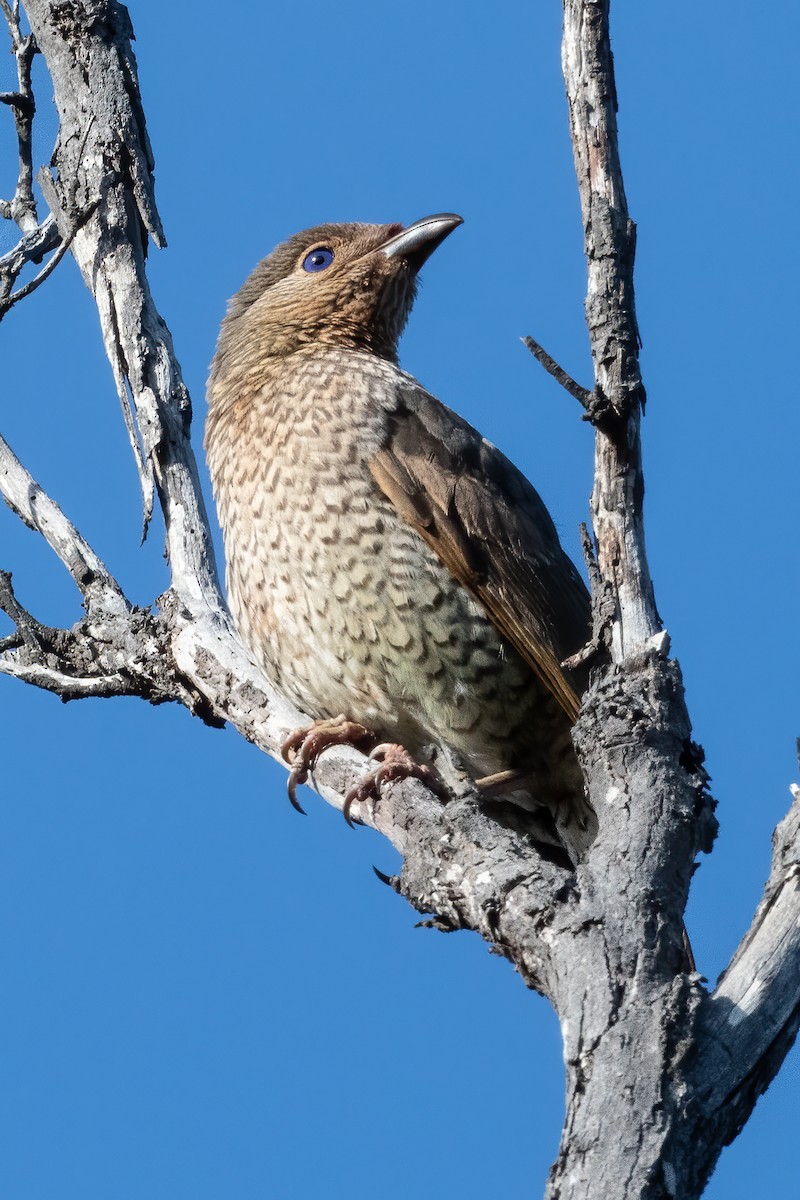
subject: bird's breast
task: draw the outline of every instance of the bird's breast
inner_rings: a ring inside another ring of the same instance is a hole
[[[408,607],[412,580],[419,577],[420,542],[411,530],[403,529],[394,509],[374,484],[367,465],[381,439],[397,371],[390,364],[351,352],[332,351],[322,355],[293,356],[255,388],[245,390],[210,419],[207,443],[209,462],[225,544],[229,603],[243,639],[271,676],[302,707],[316,716],[357,703],[380,709],[393,707],[374,666],[381,645],[413,652],[411,634],[400,614]],[[422,590],[436,591],[429,579]]]
[[[500,636],[477,601],[455,579],[377,487],[368,465],[382,443],[400,386],[408,388],[410,378],[387,362],[350,351],[332,351],[317,355],[296,355],[215,409],[213,396],[207,435],[208,457],[225,543],[229,605],[244,642],[280,689],[312,717],[345,714],[415,749],[423,741],[441,738],[485,775],[506,766],[523,724],[560,722],[557,708],[539,689],[529,668]]]

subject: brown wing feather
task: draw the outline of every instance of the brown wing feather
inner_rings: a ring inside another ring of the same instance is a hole
[[[522,656],[574,722],[585,680],[563,669],[560,663],[587,642],[590,628],[590,597],[574,566],[561,547],[553,522],[534,488],[508,459],[456,414],[409,380],[409,388],[400,390],[397,407],[390,420],[386,441],[370,464],[377,485],[459,581],[482,603],[493,623]]]

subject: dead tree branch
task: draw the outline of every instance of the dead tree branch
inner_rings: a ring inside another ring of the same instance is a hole
[[[572,396],[580,403],[584,410],[584,419],[598,426],[605,419],[612,415],[614,411],[605,399],[596,391],[590,391],[575,381],[544,349],[532,336],[524,336],[522,340],[527,349],[531,352],[543,368]]]
[[[547,1191],[550,1198],[698,1196],[721,1148],[735,1133],[784,1056],[798,1024],[797,803],[777,834],[772,875],[751,931],[712,996],[686,967],[682,918],[696,857],[712,844],[716,825],[700,751],[693,741],[678,664],[669,659],[647,566],[643,539],[640,425],[644,399],[633,291],[635,229],[628,213],[617,146],[616,101],[608,28],[608,0],[564,0],[563,64],[583,218],[589,278],[587,313],[595,376],[594,390],[581,389],[534,343],[536,357],[583,403],[595,425],[593,678],[573,735],[600,833],[577,870],[543,856],[523,816],[497,818],[469,783],[449,771],[452,798],[446,806],[417,780],[393,784],[377,807],[365,803],[357,814],[389,838],[404,857],[402,872],[392,885],[440,929],[473,929],[515,964],[526,984],[549,996],[561,1020],[567,1069],[567,1119]],[[192,408],[168,330],[152,299],[144,266],[148,239],[164,244],[154,195],[152,154],[146,131],[127,11],[117,0],[27,0],[31,28],[52,76],[61,129],[44,194],[94,299],[142,482],[146,525],[156,497],[165,523],[172,583],[150,613],[130,605],[112,575],[56,505],[0,442],[0,491],[20,517],[44,536],[79,586],[86,612],[71,630],[48,630],[24,610],[7,575],[0,576],[0,603],[16,627],[0,644],[0,671],[71,698],[90,695],[136,695],[155,703],[174,700],[214,725],[226,722],[277,760],[288,733],[304,721],[249,658],[235,635],[222,597],[189,434]],[[326,750],[313,778],[320,795],[337,807],[366,760],[351,748]],[[52,224],[26,232],[28,262],[52,235]]]
[[[10,107],[13,114],[18,144],[19,172],[15,193],[10,201],[0,201],[0,216],[15,221],[23,233],[30,234],[35,230],[38,224],[37,208],[33,193],[32,132],[35,107],[31,78],[32,61],[38,50],[33,34],[23,35],[20,23],[19,4],[9,5],[8,0],[0,0],[0,8],[8,26],[17,68],[18,86],[16,91],[0,93],[0,102]]]
[[[567,1117],[559,1157],[551,1173],[548,1195],[562,1200],[593,1195],[691,1198],[700,1194],[723,1145],[739,1130],[725,1108],[730,1099],[699,1083],[720,1070],[721,1040],[704,1036],[730,1009],[728,988],[741,995],[747,948],[737,955],[720,990],[709,999],[698,977],[676,971],[676,942],[697,852],[710,849],[716,826],[700,749],[693,743],[678,664],[667,659],[668,644],[657,612],[645,554],[642,513],[643,489],[640,430],[645,394],[640,372],[633,281],[636,230],[628,211],[620,163],[616,119],[617,102],[609,34],[609,0],[564,0],[563,66],[584,229],[588,277],[586,314],[595,373],[595,393],[609,403],[616,419],[596,419],[595,480],[591,503],[599,572],[593,579],[595,622],[610,593],[615,602],[606,660],[596,671],[573,734],[600,829],[598,839],[576,876],[586,904],[596,901],[601,944],[595,951],[595,972],[568,953],[562,959],[570,991],[554,999],[565,1030],[568,1071]],[[759,1006],[759,1018],[770,1026],[746,1060],[749,1080],[755,1074],[763,1091],[793,1039],[800,993],[793,946],[789,931],[800,913],[796,889],[775,885],[786,906],[778,913],[769,884],[765,902],[781,930],[777,952],[772,933],[753,938],[747,968],[760,980],[778,976],[768,959],[776,954],[787,971],[772,1004]],[[612,998],[610,1011],[601,1004],[609,988]],[[751,1086],[742,1111],[758,1092]],[[620,1067],[628,1078],[620,1089]]]
[[[58,229],[54,218],[50,215],[31,232],[23,235],[16,246],[0,258],[0,305],[5,304],[19,275],[28,263],[39,263],[45,254],[59,245]]]
[[[98,557],[57,505],[41,488],[18,460],[4,439],[0,435],[0,493],[7,504],[28,527],[40,533],[67,569],[81,592],[88,610],[96,603],[106,611],[116,613],[127,612],[129,607],[118,584]]]
[[[16,280],[27,264],[40,262],[45,254],[59,245],[59,237],[56,223],[51,214],[40,224],[33,189],[32,129],[36,109],[31,78],[31,66],[38,49],[33,34],[24,35],[21,28],[19,5],[10,6],[6,0],[0,0],[0,9],[6,21],[16,62],[18,82],[17,91],[0,93],[0,102],[11,108],[17,136],[19,167],[15,193],[11,200],[0,200],[0,216],[17,224],[23,236],[15,247],[0,258],[0,320],[12,305],[29,294],[51,273],[58,261],[49,263],[36,278],[12,295]],[[67,250],[65,246],[58,255],[59,260]]]
[[[759,1096],[767,1089],[795,1040],[800,1024],[800,815],[800,790],[793,786],[794,803],[775,831],[770,875],[752,923],[711,996],[700,1011],[697,1032],[698,1052],[690,1076],[692,1092],[696,1098],[703,1134],[695,1166],[698,1189],[711,1172],[721,1149],[735,1139],[748,1119]]]

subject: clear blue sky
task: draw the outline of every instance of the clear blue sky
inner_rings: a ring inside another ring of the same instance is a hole
[[[252,1200],[267,1197],[526,1197],[539,1195],[560,1134],[563,1082],[556,1018],[476,937],[414,930],[414,912],[377,882],[370,867],[395,868],[394,851],[308,795],[306,820],[288,806],[282,772],[232,733],[207,730],[183,710],[124,701],[71,704],[0,678],[3,780],[0,808],[0,1190],[7,1200]],[[152,282],[194,397],[199,446],[206,372],[225,301],[264,252],[295,230],[323,220],[408,221],[438,210],[458,210],[467,222],[433,258],[402,349],[403,365],[510,454],[542,491],[573,554],[590,487],[591,435],[572,402],[536,365],[517,340],[530,332],[582,382],[591,382],[583,316],[584,264],[559,62],[560,5],[556,2],[417,6],[241,3],[231,7],[177,0],[130,6],[168,248],[151,254]],[[788,806],[797,722],[797,281],[796,4],[679,0],[667,7],[617,0],[613,16],[623,160],[631,210],[639,226],[637,294],[649,404],[645,426],[648,542],[658,601],[685,674],[696,737],[705,744],[720,806],[721,836],[697,874],[688,920],[701,971],[714,980],[746,927],[768,870],[770,832]],[[140,550],[137,485],[91,303],[69,261],[44,288],[4,321],[2,432],[141,603],[166,586],[159,526]],[[707,1194],[715,1200],[796,1194],[797,1052],[725,1156]],[[19,597],[45,622],[70,624],[79,614],[77,595],[41,542],[3,510],[0,514],[0,565],[13,568]],[[13,191],[10,118],[0,113],[0,193]],[[40,74],[40,158],[47,159],[55,124],[47,88]]]

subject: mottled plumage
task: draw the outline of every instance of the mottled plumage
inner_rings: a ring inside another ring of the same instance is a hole
[[[525,773],[524,791],[535,802],[585,822],[582,787],[569,736],[582,684],[559,666],[588,636],[589,606],[585,587],[561,548],[552,521],[533,487],[500,452],[396,365],[397,341],[414,300],[417,268],[460,220],[445,216],[411,226],[325,225],[297,235],[262,262],[231,303],[210,376],[206,447],[226,549],[229,604],[243,640],[280,689],[314,718],[344,714],[420,756],[433,741],[454,751],[476,778],[515,768]],[[322,247],[334,257],[326,267],[309,266],[309,253]],[[519,781],[508,790],[524,799]]]

